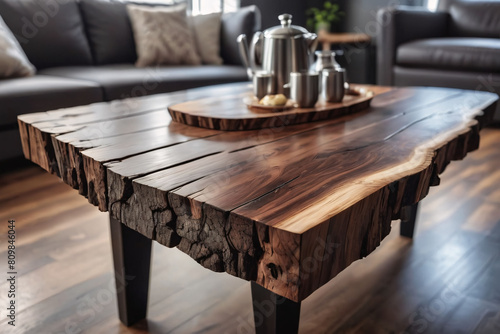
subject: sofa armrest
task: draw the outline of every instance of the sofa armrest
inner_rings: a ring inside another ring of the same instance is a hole
[[[225,64],[243,65],[239,52],[239,48],[237,42],[237,37],[241,34],[246,34],[250,39],[255,32],[261,29],[261,14],[259,8],[254,5],[251,6],[243,7],[237,11],[223,14],[221,28],[221,55]]]
[[[377,14],[378,29],[377,36],[377,83],[381,85],[393,85],[393,69],[397,47],[406,42],[419,39],[441,37],[447,36],[449,14],[445,12],[432,12],[422,7],[411,7],[399,6],[380,9]]]

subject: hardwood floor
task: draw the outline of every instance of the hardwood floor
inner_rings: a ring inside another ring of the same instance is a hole
[[[231,276],[206,270],[178,250],[154,244],[148,320],[128,329],[119,323],[115,297],[107,214],[101,213],[75,191],[39,168],[31,166],[0,175],[0,272],[6,277],[7,219],[16,219],[18,282],[16,299],[17,309],[16,327],[8,326],[6,315],[8,284],[4,278],[0,282],[0,333],[132,333],[253,333],[250,283]],[[364,260],[358,261],[302,302],[300,333],[500,333],[500,129],[484,129],[480,149],[468,155],[464,161],[452,163],[443,174],[441,185],[434,188],[421,204],[414,241],[399,236],[399,222],[394,222],[392,231],[379,248]]]

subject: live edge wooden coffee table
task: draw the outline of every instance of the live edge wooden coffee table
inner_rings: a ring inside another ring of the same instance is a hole
[[[439,176],[451,160],[461,159],[479,145],[479,131],[492,115],[497,94],[438,88],[397,88],[367,87],[376,93],[370,108],[329,120],[292,125],[294,119],[284,118],[266,129],[247,131],[222,131],[183,125],[172,121],[166,106],[206,98],[208,109],[216,97],[246,94],[251,88],[245,83],[198,89],[175,93],[20,116],[19,124],[25,156],[51,173],[56,174],[102,211],[109,211],[115,272],[117,278],[119,314],[123,324],[130,325],[146,317],[150,261],[151,239],[169,247],[177,247],[205,267],[251,281],[257,333],[297,333],[301,301],[352,263],[370,254],[390,231],[391,220],[402,219],[401,235],[412,237],[417,203],[427,195],[430,186],[439,185]],[[228,112],[239,103],[223,103]]]

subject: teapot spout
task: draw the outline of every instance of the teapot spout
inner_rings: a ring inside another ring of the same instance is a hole
[[[314,53],[317,48],[318,42],[318,36],[314,33],[308,33],[305,37],[306,40],[310,51],[310,53]]]
[[[247,73],[249,80],[252,80],[253,76],[253,72],[254,72],[250,62],[250,58],[248,45],[247,38],[245,34],[242,34],[238,36],[237,41],[239,48],[240,55],[243,62],[243,64],[247,69]]]

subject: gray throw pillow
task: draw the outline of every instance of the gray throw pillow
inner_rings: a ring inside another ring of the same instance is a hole
[[[187,22],[186,10],[185,5],[168,7],[160,6],[149,6],[127,5],[127,9],[130,17],[136,48],[138,58],[136,64],[137,67],[143,67],[161,65],[197,65],[201,64],[201,60],[197,53],[191,32]]]
[[[192,16],[189,16],[189,23],[192,29],[195,42],[198,53],[200,55],[201,59],[204,64],[212,64],[219,65],[223,63],[223,61],[220,55],[220,41],[221,19],[221,13],[212,13],[212,14]]]
[[[0,78],[6,78],[30,76],[35,73],[35,67],[31,64],[18,42],[1,17],[0,18]]]

